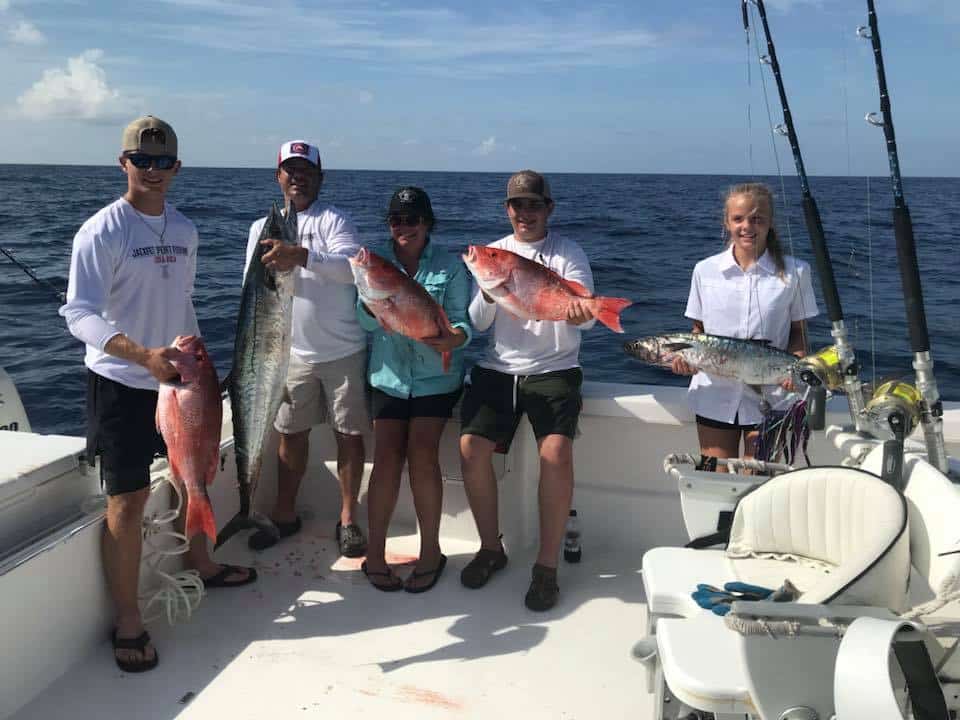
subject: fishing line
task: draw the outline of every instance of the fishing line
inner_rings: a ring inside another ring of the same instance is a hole
[[[4,255],[15,265],[31,278],[34,282],[52,292],[62,304],[66,302],[66,294],[50,282],[39,277],[32,268],[16,258],[9,249],[0,247],[0,252]]]
[[[749,169],[751,178],[756,179],[757,177],[754,161],[753,148],[752,102],[752,63],[750,39],[750,35],[748,29],[748,24],[745,20],[744,24],[745,36],[747,83],[748,90],[747,95],[747,148]],[[742,5],[742,10],[745,14],[747,11],[746,5]]]

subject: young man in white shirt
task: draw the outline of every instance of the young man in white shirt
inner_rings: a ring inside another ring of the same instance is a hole
[[[59,309],[71,333],[86,344],[88,458],[100,455],[100,474],[108,496],[102,553],[107,585],[117,613],[113,638],[116,663],[125,672],[142,672],[156,667],[158,656],[143,625],[138,600],[143,510],[149,495],[149,468],[155,455],[166,450],[155,425],[159,383],[178,379],[178,372],[169,361],[180,353],[169,345],[177,335],[200,335],[192,301],[199,239],[195,225],[165,200],[166,193],[181,164],[177,157],[177,139],[172,127],[158,118],[147,116],[133,121],[123,131],[119,164],[129,183],[125,194],[86,221],[74,238],[66,303]],[[229,587],[247,584],[257,578],[254,569],[215,564],[208,554],[205,535],[198,534],[191,541],[186,563],[198,571],[208,587]]]
[[[356,320],[356,292],[348,258],[360,250],[357,230],[349,217],[341,210],[317,199],[324,179],[318,147],[299,139],[282,144],[278,156],[277,180],[285,199],[292,202],[297,212],[300,247],[290,246],[277,239],[264,240],[274,247],[262,257],[265,264],[283,271],[299,267],[293,308],[291,356],[284,399],[274,425],[281,434],[278,455],[278,493],[271,516],[282,539],[299,531],[302,524],[294,505],[307,466],[309,432],[314,424],[326,422],[332,426],[337,444],[337,463],[342,505],[334,533],[342,556],[359,557],[366,552],[366,540],[355,519],[365,457],[363,434],[370,426],[365,389],[366,355],[366,336]],[[250,262],[265,221],[264,217],[251,225],[245,261]],[[276,543],[276,538],[259,530],[248,539],[250,548],[260,551]]]
[[[524,412],[532,423],[540,458],[540,545],[525,603],[531,610],[542,611],[553,607],[558,600],[557,565],[573,490],[572,446],[581,407],[582,372],[579,365],[580,332],[594,325],[591,310],[578,300],[572,303],[566,321],[524,321],[499,308],[477,287],[469,309],[471,322],[478,332],[493,327],[485,357],[473,368],[463,401],[460,447],[464,484],[482,543],[479,551],[462,572],[461,581],[467,588],[480,588],[508,562],[499,535],[497,487],[491,459],[495,450],[506,452]],[[514,233],[490,244],[534,260],[593,291],[593,277],[587,257],[577,244],[548,231],[548,219],[555,206],[548,182],[541,174],[526,169],[511,176],[507,186],[506,208]]]

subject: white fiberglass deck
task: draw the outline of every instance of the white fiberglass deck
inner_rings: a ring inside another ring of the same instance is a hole
[[[642,691],[642,667],[630,658],[631,646],[643,632],[645,618],[638,556],[597,555],[585,548],[582,564],[560,564],[561,601],[548,613],[531,613],[523,604],[532,558],[513,552],[508,567],[481,590],[463,589],[457,576],[476,548],[474,542],[442,540],[450,561],[437,587],[425,594],[383,593],[371,587],[359,569],[360,561],[337,557],[330,529],[309,519],[302,534],[258,555],[246,550],[243,541],[231,542],[222,555],[231,561],[256,564],[261,579],[243,588],[210,590],[191,621],[173,627],[158,622],[149,627],[161,657],[157,670],[140,675],[123,674],[114,664],[107,640],[16,714],[17,720],[70,717],[74,720],[90,718],[301,718],[359,713],[358,717],[433,718],[651,718],[653,698]],[[418,549],[415,535],[392,538],[388,546],[393,563],[409,563]]]

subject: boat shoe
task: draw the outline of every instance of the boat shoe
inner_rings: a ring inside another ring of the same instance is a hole
[[[474,557],[463,569],[460,576],[462,585],[472,589],[483,587],[494,573],[504,568],[507,563],[507,556],[503,549],[497,551],[481,548]]]
[[[367,547],[367,542],[360,527],[353,523],[345,525],[338,521],[335,530],[335,536],[339,551],[342,556],[350,558],[356,558],[361,557],[365,554]]]
[[[553,607],[557,602],[559,594],[559,588],[557,584],[557,570],[540,564],[534,564],[532,571],[532,580],[525,598],[525,607],[535,611],[546,611]]]

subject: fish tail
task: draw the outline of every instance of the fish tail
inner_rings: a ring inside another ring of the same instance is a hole
[[[223,529],[217,534],[214,549],[215,550],[221,546],[234,535],[241,530],[254,527],[254,524],[248,515],[241,511],[231,519]]]
[[[624,332],[620,322],[620,313],[627,307],[633,304],[631,300],[622,298],[598,297],[595,309],[595,315],[596,319],[612,330],[618,333]]]
[[[215,520],[211,505],[208,498],[202,498],[198,500],[191,499],[188,503],[186,522],[186,533],[188,538],[192,538],[196,533],[201,531],[207,535],[211,541],[217,542],[217,533]]]
[[[442,368],[444,372],[448,372],[451,364],[452,353],[449,351],[445,351],[441,353]]]

